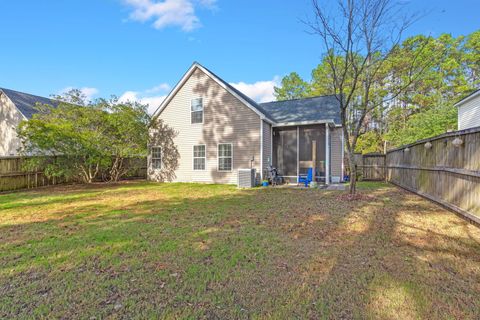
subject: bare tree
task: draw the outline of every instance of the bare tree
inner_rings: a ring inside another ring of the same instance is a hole
[[[313,32],[319,36],[325,51],[325,58],[332,74],[331,82],[340,105],[341,118],[345,138],[350,169],[350,194],[356,194],[356,179],[357,173],[354,157],[354,152],[359,136],[364,133],[364,122],[368,114],[377,108],[383,106],[403,92],[415,82],[417,76],[428,64],[413,57],[408,64],[396,68],[397,72],[401,67],[402,81],[395,81],[393,73],[385,71],[390,63],[394,63],[392,58],[398,50],[404,32],[419,16],[404,14],[402,5],[396,0],[337,0],[331,16],[328,11],[328,6],[332,1],[312,0],[314,12],[314,19],[306,22]],[[389,87],[388,93],[379,94],[381,88]],[[352,118],[348,115],[353,109],[356,116]]]

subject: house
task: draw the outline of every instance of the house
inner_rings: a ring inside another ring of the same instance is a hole
[[[458,130],[462,130],[475,127],[480,127],[480,89],[475,91],[455,104],[458,109]]]
[[[172,181],[236,184],[238,169],[255,168],[259,179],[265,178],[268,166],[272,164],[287,181],[296,182],[299,173],[305,173],[311,166],[316,168],[316,179],[327,183],[343,181],[344,140],[340,117],[339,104],[335,96],[328,96],[264,103],[257,103],[200,64],[195,62],[188,70],[152,116],[177,131],[173,141],[179,153],[178,166],[174,171]],[[156,181],[164,169],[162,144],[149,146],[150,150],[148,159],[149,171],[149,179]],[[154,136],[159,134],[153,130],[149,133]]]
[[[17,129],[21,121],[30,119],[34,114],[38,112],[35,108],[36,103],[54,105],[59,104],[55,100],[3,88],[0,88],[0,156],[14,156],[18,154],[18,150],[21,146],[21,142],[17,135]]]

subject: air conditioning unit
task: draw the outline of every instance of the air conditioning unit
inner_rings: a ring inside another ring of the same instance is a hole
[[[238,172],[238,187],[241,188],[250,188],[255,187],[256,183],[256,170],[254,169],[239,169]]]

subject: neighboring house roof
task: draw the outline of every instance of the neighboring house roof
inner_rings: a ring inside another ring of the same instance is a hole
[[[201,70],[220,85],[254,111],[264,120],[274,125],[280,125],[318,123],[333,123],[337,125],[341,125],[339,103],[334,95],[292,100],[263,103],[258,103],[237,89],[214,73],[195,61],[192,65],[154,113],[153,117],[157,117],[164,109],[182,86],[197,68]]]
[[[480,89],[477,89],[456,103],[454,106],[457,107],[469,100],[474,98],[478,96],[480,96]]]
[[[39,96],[33,95],[4,88],[0,88],[0,89],[15,105],[20,112],[29,120],[34,114],[39,112],[35,107],[37,103],[44,104],[52,105],[53,106],[57,106],[59,102],[55,100]]]
[[[337,125],[341,125],[341,120],[339,103],[335,95],[328,95],[308,98],[279,101],[264,103],[259,104],[273,119],[279,125],[326,122],[333,122]]]

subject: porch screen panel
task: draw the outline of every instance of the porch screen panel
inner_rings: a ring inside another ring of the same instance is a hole
[[[316,150],[316,161],[315,165],[316,171],[316,175],[321,176],[325,176],[325,156],[326,152],[325,147],[326,147],[325,140],[325,125],[321,124],[317,125],[307,126],[300,127],[299,138],[299,149],[300,173],[305,174],[310,166],[313,164],[313,143],[315,140]]]
[[[279,174],[283,176],[297,176],[297,131],[296,127],[289,127],[287,128],[281,128],[275,129],[274,134],[274,164],[278,170]]]

